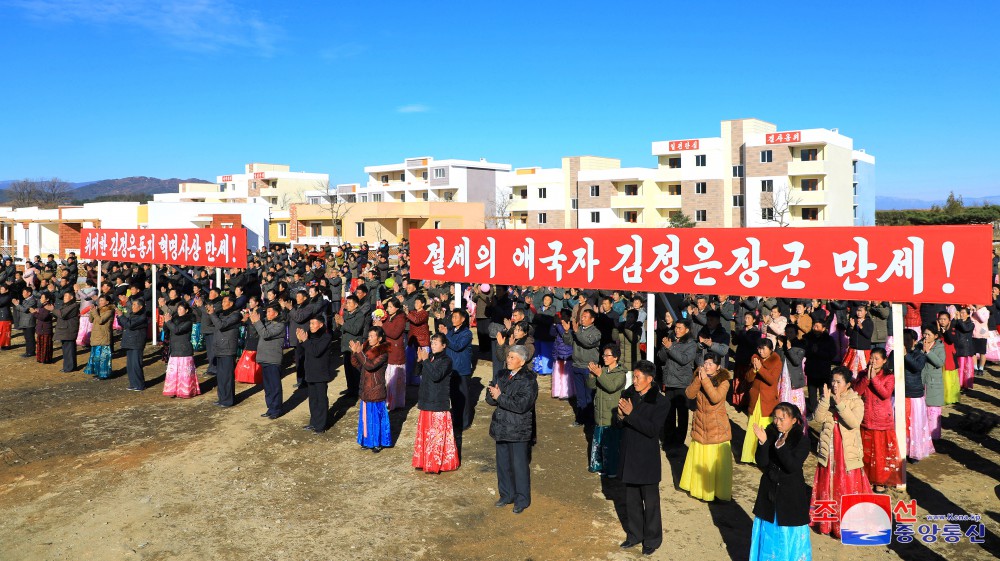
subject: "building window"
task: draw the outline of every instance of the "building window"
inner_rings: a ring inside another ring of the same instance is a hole
[[[854,219],[857,219],[858,217],[858,205],[854,205],[853,208],[853,215]]]
[[[706,165],[707,156],[702,154],[703,155],[696,155],[695,158],[695,165],[699,167],[705,167]]]
[[[707,211],[705,210],[696,210],[695,212],[695,216],[696,222],[706,222],[707,220]]]
[[[626,223],[638,223],[638,211],[623,211],[623,221]]]
[[[426,202],[427,201],[429,200],[429,196],[428,192],[424,191],[422,194],[422,200]]]
[[[600,189],[599,185],[591,185],[590,188],[590,196],[593,197],[599,197],[600,195]]]
[[[543,199],[547,198],[547,188],[538,188],[538,198]]]
[[[858,182],[857,184],[856,182],[852,184],[853,192],[853,196],[856,197],[858,196]]]
[[[322,236],[322,222],[310,222],[310,236],[314,237],[318,237]]]
[[[802,208],[802,219],[807,220],[814,221],[819,220],[819,208]]]
[[[760,154],[760,163],[772,163],[772,150],[762,150]]]
[[[537,217],[537,223],[541,225],[543,224],[547,224],[547,217],[546,213],[539,213]]]
[[[454,193],[449,191],[444,194],[444,201],[449,202],[453,201]]]
[[[441,221],[434,221],[434,229],[440,229],[441,223]]]
[[[361,238],[365,237],[365,223],[363,222],[357,222],[356,225],[356,237]]]
[[[733,177],[743,177],[743,166],[741,165],[737,165],[733,166]]]
[[[400,173],[399,177],[399,181],[404,181],[405,179],[405,173]]]
[[[383,194],[372,194],[372,202],[382,202],[383,198]]]
[[[426,181],[428,178],[428,173],[427,171],[423,171],[422,174],[422,179]]]
[[[381,176],[381,182],[384,183],[388,183],[389,181],[389,175],[386,174]]]
[[[668,167],[671,169],[677,169],[681,168],[681,157],[673,157],[668,159]]]
[[[761,192],[773,192],[773,180],[761,180]]]
[[[577,210],[578,208],[578,200],[577,198],[573,198],[572,200],[571,198],[571,209],[573,210]]]
[[[525,224],[527,223],[527,214],[525,213],[519,215],[519,219],[520,223]]]
[[[405,202],[406,198],[406,194],[404,193],[400,193],[399,198],[399,202]]]
[[[774,220],[774,208],[761,208],[761,216],[762,220]]]
[[[668,194],[673,195],[680,196],[682,193],[682,186],[679,184],[672,185],[668,185]]]
[[[801,179],[801,189],[804,191],[818,191],[818,182],[819,180],[815,178],[809,179]]]
[[[818,161],[818,149],[814,148],[808,149],[801,149],[801,161]]]
[[[592,211],[590,214],[591,223],[600,223],[600,212],[598,211]]]
[[[525,188],[519,191],[519,195],[520,199],[527,199],[528,195],[528,191],[527,188]]]
[[[441,179],[446,177],[446,172],[445,168],[434,168],[433,172],[434,174],[434,178],[437,179]]]
[[[288,237],[287,228],[288,224],[286,223],[279,223],[278,226],[278,237],[284,238]]]
[[[697,182],[696,185],[696,194],[706,194],[707,192],[707,183],[705,182]]]
[[[635,184],[626,184],[624,187],[624,194],[627,196],[638,196],[639,185]]]
[[[853,173],[857,174],[857,161],[853,161],[852,163],[852,167]]]
[[[740,194],[736,195],[733,195],[733,207],[735,207],[740,208],[744,206],[744,195]]]

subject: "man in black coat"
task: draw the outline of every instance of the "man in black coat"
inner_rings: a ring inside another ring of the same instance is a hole
[[[217,370],[217,392],[218,400],[215,404],[223,407],[232,407],[235,403],[235,357],[237,353],[239,329],[243,319],[241,314],[234,304],[234,297],[226,294],[221,301],[221,311],[211,304],[206,305],[209,320],[212,324],[216,332],[213,340]]]
[[[658,392],[653,381],[657,369],[654,364],[646,360],[640,360],[633,366],[633,386],[623,391],[613,422],[622,429],[618,477],[626,486],[626,539],[620,546],[625,549],[643,544],[643,555],[651,555],[662,543],[662,524],[660,510],[659,485],[661,479],[660,452],[659,438],[668,410],[667,400]]]
[[[803,337],[802,342],[805,349],[806,364],[804,369],[808,387],[808,398],[807,408],[809,412],[815,411],[823,386],[830,384],[832,379],[831,368],[837,353],[836,343],[831,335],[827,332],[825,322],[814,322],[811,331]]]
[[[128,390],[135,391],[143,391],[145,387],[142,359],[143,352],[146,344],[146,338],[148,326],[148,320],[142,297],[135,297],[130,300],[131,313],[118,313],[118,322],[122,329],[121,348],[126,350],[126,369],[129,383]]]
[[[528,359],[527,349],[519,344],[509,348],[506,359],[506,366],[487,388],[486,403],[495,407],[490,426],[490,436],[496,441],[496,467],[500,499],[494,504],[498,507],[514,504],[513,512],[518,515],[531,504],[529,454],[533,432],[535,403],[538,395],[537,375],[525,365]]]
[[[310,416],[310,422],[302,428],[318,434],[325,432],[327,427],[327,416],[329,407],[328,396],[328,383],[333,380],[335,372],[332,366],[332,353],[330,349],[332,337],[329,331],[325,327],[323,316],[317,315],[310,319],[308,323],[309,333],[300,328],[296,330],[296,337],[303,351],[304,359],[305,381],[308,385],[308,393]]]

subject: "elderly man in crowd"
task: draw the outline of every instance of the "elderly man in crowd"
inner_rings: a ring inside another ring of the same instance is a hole
[[[524,365],[528,359],[528,351],[524,346],[516,345],[508,350],[506,357],[506,368],[495,377],[487,389],[486,402],[495,408],[490,427],[490,435],[496,442],[496,466],[500,499],[495,503],[498,508],[514,503],[513,513],[519,514],[530,505],[530,479],[529,460],[534,421],[534,408],[538,393],[536,373]]]

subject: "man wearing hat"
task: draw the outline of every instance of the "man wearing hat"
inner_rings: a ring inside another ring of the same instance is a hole
[[[310,422],[302,428],[318,434],[325,432],[327,427],[327,416],[329,408],[328,395],[328,383],[333,380],[335,372],[332,364],[331,335],[325,326],[323,316],[318,314],[312,317],[308,323],[308,332],[304,329],[297,329],[296,336],[305,358],[305,380],[308,385],[308,396],[310,415]]]
[[[320,314],[323,303],[322,299],[310,303],[308,293],[304,290],[298,290],[295,294],[295,306],[288,311],[289,331],[294,344],[294,354],[296,370],[296,388],[306,389],[304,358],[304,350],[298,338],[294,336],[299,330],[307,330],[310,319]]]

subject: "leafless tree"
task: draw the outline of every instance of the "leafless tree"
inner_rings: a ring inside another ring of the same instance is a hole
[[[14,208],[36,206],[39,196],[38,185],[35,181],[26,178],[11,183],[8,188],[8,200]]]
[[[490,199],[486,204],[484,226],[488,229],[506,229],[510,218],[509,213],[510,201],[511,203],[510,191],[500,188],[497,192],[494,198]]]
[[[767,217],[762,214],[762,220],[765,222],[775,224],[780,227],[785,227],[790,226],[792,215],[792,207],[800,204],[802,200],[801,197],[794,195],[789,187],[775,192],[762,194],[761,204],[762,212],[770,208],[772,211],[771,217]]]
[[[55,177],[48,179],[32,180],[27,178],[11,183],[8,189],[8,200],[12,206],[17,207],[39,206],[45,208],[56,207],[69,201],[71,188],[69,184]]]
[[[39,182],[40,201],[40,205],[46,207],[50,208],[59,206],[68,202],[70,197],[71,188],[69,184],[55,177]]]

